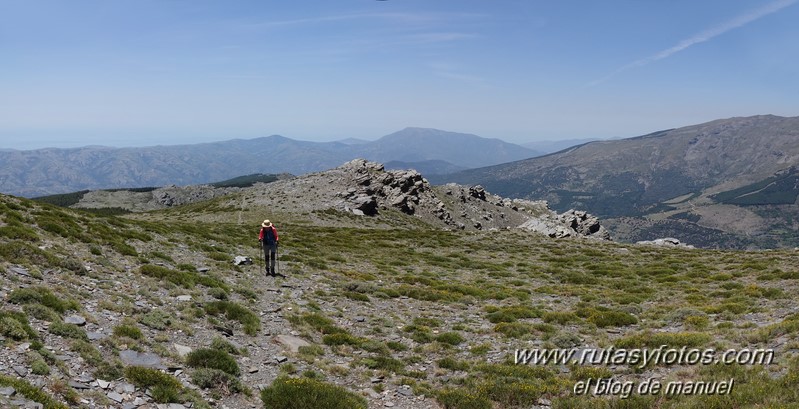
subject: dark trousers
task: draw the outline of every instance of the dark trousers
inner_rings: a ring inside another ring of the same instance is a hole
[[[275,269],[276,256],[277,244],[275,243],[269,244],[264,241],[263,244],[263,250],[265,261],[266,271],[274,273]]]

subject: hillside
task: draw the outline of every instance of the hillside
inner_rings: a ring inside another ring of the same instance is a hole
[[[465,168],[491,165],[534,156],[536,152],[495,139],[422,128],[408,128],[377,140],[357,143],[299,141],[277,135],[247,140],[233,140],[202,144],[132,148],[91,147],[68,149],[43,149],[27,151],[0,151],[0,192],[27,197],[32,197],[86,190],[174,185],[190,185],[206,183],[253,173],[282,173],[301,174],[329,169],[349,160],[361,157],[386,162],[394,160],[408,162],[443,161]]]
[[[469,170],[433,179],[435,183],[448,182],[483,185],[489,190],[504,196],[547,200],[554,209],[583,208],[615,223],[643,217],[656,224],[668,224],[675,219],[690,221],[685,227],[698,234],[701,229],[712,229],[721,234],[732,234],[751,244],[763,247],[799,244],[795,240],[797,205],[799,186],[795,182],[793,167],[799,163],[799,117],[786,118],[768,115],[719,120],[703,124],[658,132],[630,139],[591,142],[548,155],[501,165]],[[695,244],[726,247],[730,241],[710,239]]]
[[[735,407],[796,404],[797,344],[799,253],[792,251],[748,252],[692,250],[618,244],[603,240],[556,239],[521,229],[487,228],[547,212],[540,204],[503,200],[477,188],[430,187],[413,172],[383,171],[379,165],[356,161],[330,171],[254,186],[223,197],[159,211],[116,216],[100,216],[0,195],[0,335],[3,341],[0,385],[12,386],[16,394],[0,394],[2,407],[19,407],[36,400],[48,408],[140,406],[174,402],[170,408],[295,408],[308,396],[315,395],[314,407],[381,408],[416,408],[617,407],[620,398],[574,396],[572,387],[580,381],[615,376],[624,382],[691,380],[736,381],[730,395],[677,396],[666,400],[634,394],[624,401],[627,407],[709,407]],[[662,343],[674,348],[774,348],[777,359],[770,365],[650,365],[638,370],[632,365],[550,365],[514,364],[516,348],[655,348]],[[280,228],[280,271],[286,278],[262,277],[255,239],[260,221],[267,216]],[[447,229],[447,211],[456,221],[462,211],[485,216],[486,228]],[[359,215],[353,206],[368,187],[375,187],[376,215]],[[295,193],[333,180],[335,185],[292,202]],[[234,266],[231,260],[239,255],[252,257],[256,264]]]

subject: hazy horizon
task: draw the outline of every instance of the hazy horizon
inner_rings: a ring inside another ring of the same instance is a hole
[[[798,0],[762,0],[736,3],[723,0],[632,3],[619,1],[582,3],[462,0],[423,1],[310,0],[301,4],[276,1],[241,1],[229,4],[203,0],[188,2],[82,0],[77,2],[8,0],[3,3],[0,78],[0,148],[27,149],[97,145],[119,147],[186,144],[261,137],[276,134],[299,140],[329,141],[353,138],[372,140],[410,126],[473,134],[520,144],[544,140],[624,138],[723,118],[769,114],[795,117],[799,85]]]

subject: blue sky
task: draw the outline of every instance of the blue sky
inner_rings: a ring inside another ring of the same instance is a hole
[[[519,142],[595,137],[627,137],[721,118],[762,114],[799,116],[799,0],[669,0],[558,1],[516,0],[365,0],[265,1],[144,0],[88,1],[0,0],[0,148],[72,147],[93,144],[120,146],[193,143],[279,134],[303,140],[332,140],[350,137],[375,139],[408,126],[430,127]]]

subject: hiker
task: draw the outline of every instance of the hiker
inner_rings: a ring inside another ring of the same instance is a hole
[[[275,266],[278,241],[278,234],[276,229],[269,219],[263,221],[259,234],[259,241],[263,249],[266,271],[266,275],[276,276]]]

